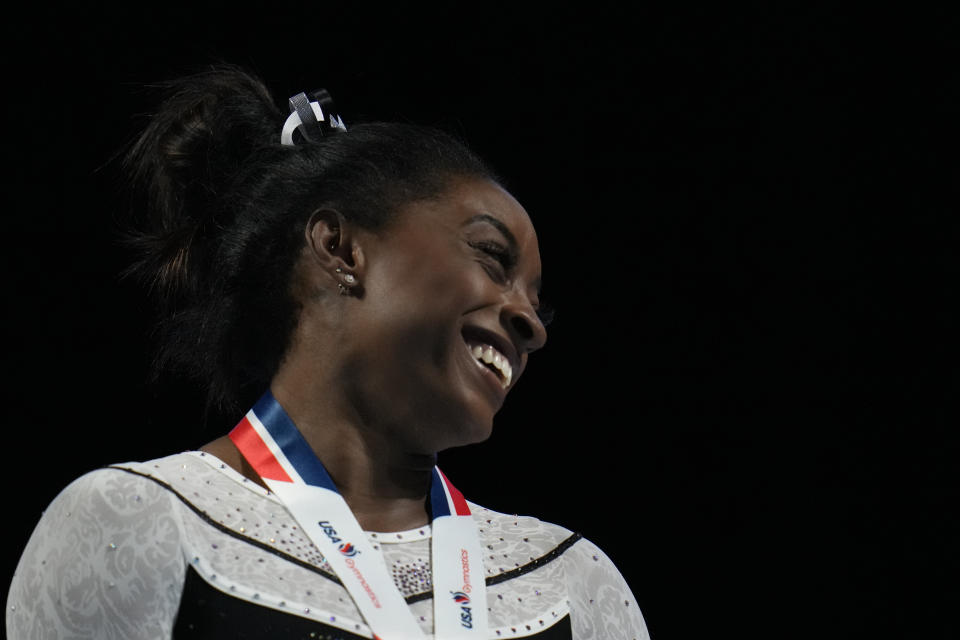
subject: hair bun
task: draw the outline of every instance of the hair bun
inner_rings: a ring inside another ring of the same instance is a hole
[[[127,155],[124,163],[134,188],[143,201],[138,201],[135,240],[146,258],[133,269],[160,288],[163,295],[174,296],[191,293],[203,265],[201,245],[211,240],[211,228],[229,223],[230,211],[222,205],[248,158],[264,146],[275,146],[277,126],[282,117],[263,82],[237,67],[222,64],[200,73],[162,84],[163,102]]]

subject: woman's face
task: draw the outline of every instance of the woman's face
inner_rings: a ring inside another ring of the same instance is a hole
[[[367,236],[364,245],[363,297],[352,306],[350,333],[354,338],[353,358],[347,373],[356,405],[378,424],[387,425],[415,453],[429,453],[486,439],[490,435],[493,417],[524,370],[529,354],[544,345],[547,334],[537,314],[541,266],[536,234],[527,213],[512,196],[496,184],[485,180],[456,180],[444,195],[433,200],[410,203],[385,230]]]

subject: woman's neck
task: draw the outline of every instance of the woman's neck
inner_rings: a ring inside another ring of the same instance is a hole
[[[343,413],[326,402],[305,403],[275,383],[271,391],[323,464],[334,483],[364,530],[382,532],[401,531],[420,527],[429,522],[426,503],[436,456],[432,454],[413,454],[406,452],[393,440],[374,430],[359,428],[356,421],[344,419]],[[229,438],[225,436],[200,448],[217,457],[240,473],[262,486],[266,486]]]

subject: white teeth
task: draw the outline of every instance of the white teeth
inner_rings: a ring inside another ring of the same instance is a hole
[[[480,345],[476,344],[469,348],[474,358],[483,363],[490,364],[500,372],[501,376],[501,383],[504,388],[508,388],[512,380],[512,368],[507,358],[492,347],[488,345]]]

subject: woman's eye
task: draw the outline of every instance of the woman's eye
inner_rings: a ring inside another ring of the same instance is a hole
[[[502,279],[506,276],[506,272],[513,266],[514,261],[510,252],[505,246],[495,242],[484,241],[471,243],[471,246],[482,253],[491,260],[496,263],[498,269],[497,278]]]

